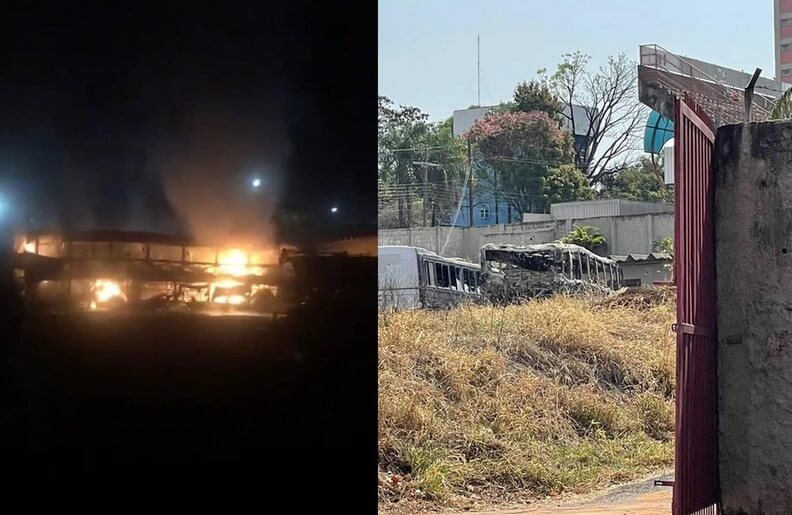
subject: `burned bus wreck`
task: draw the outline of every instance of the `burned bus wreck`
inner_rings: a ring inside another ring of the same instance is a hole
[[[200,244],[186,237],[154,233],[119,231],[84,231],[65,233],[32,233],[16,236],[15,243],[14,266],[17,281],[28,309],[64,311],[95,311],[121,309],[245,311],[269,312],[282,311],[279,292],[284,283],[282,270],[278,261],[278,249],[230,248]]]
[[[622,272],[614,261],[597,255],[577,245],[553,243],[523,246],[488,244],[483,246],[481,250],[483,289],[486,296],[493,302],[513,302],[531,298],[540,298],[558,294],[607,293],[620,289],[622,282]]]

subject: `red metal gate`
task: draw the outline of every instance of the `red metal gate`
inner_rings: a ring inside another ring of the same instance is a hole
[[[675,475],[673,497],[673,514],[717,514],[718,490],[716,358],[716,317],[713,204],[714,197],[711,161],[714,143],[713,125],[707,116],[691,102],[677,100],[675,104],[675,246],[674,272],[677,292],[677,343],[675,452]]]

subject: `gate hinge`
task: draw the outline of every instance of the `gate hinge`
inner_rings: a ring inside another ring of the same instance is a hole
[[[676,323],[671,326],[673,332],[709,337],[715,337],[715,332],[711,329],[706,327],[683,323]]]
[[[655,480],[654,482],[654,486],[658,486],[673,487],[674,485],[674,481],[662,480]]]

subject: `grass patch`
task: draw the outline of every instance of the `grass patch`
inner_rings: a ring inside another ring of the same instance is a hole
[[[474,504],[534,499],[566,492],[582,493],[632,479],[671,465],[673,457],[674,340],[669,328],[674,319],[674,297],[660,296],[644,301],[637,299],[621,302],[558,297],[517,306],[497,307],[465,306],[443,312],[415,311],[381,314],[379,324],[379,497],[382,510],[419,505],[425,509],[464,507]]]

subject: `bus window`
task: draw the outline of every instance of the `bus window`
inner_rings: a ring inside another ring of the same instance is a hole
[[[449,273],[448,266],[440,263],[435,263],[436,286],[440,288],[449,288]]]
[[[573,261],[574,279],[582,280],[583,276],[582,265],[582,258],[580,254],[576,254],[571,257],[573,257]]]
[[[430,263],[428,262],[424,262],[425,267],[426,283],[427,286],[435,286],[434,275],[432,272],[432,267]]]
[[[464,287],[464,291],[468,293],[476,293],[476,273],[471,270],[463,270]]]
[[[573,280],[575,279],[575,257],[574,253],[570,252],[567,252],[569,267],[569,278]]]
[[[560,272],[563,277],[568,277],[568,260],[565,251],[561,251],[559,260],[561,264],[560,268]]]
[[[449,268],[450,274],[449,287],[453,290],[458,290],[457,278],[458,274],[458,268],[454,266],[450,266]]]

